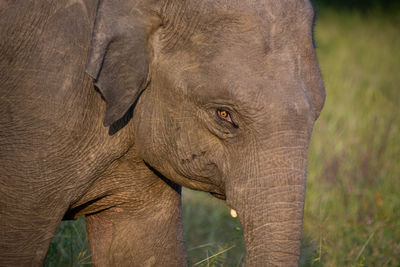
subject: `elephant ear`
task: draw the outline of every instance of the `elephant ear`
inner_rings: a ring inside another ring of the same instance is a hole
[[[148,37],[151,26],[146,23],[142,13],[138,14],[139,8],[134,4],[138,1],[116,0],[101,0],[98,7],[92,38],[89,61],[86,68],[86,72],[94,79],[94,84],[101,92],[107,104],[104,125],[109,126],[116,121],[123,117],[139,96],[142,90],[146,87],[149,65],[149,60]]]

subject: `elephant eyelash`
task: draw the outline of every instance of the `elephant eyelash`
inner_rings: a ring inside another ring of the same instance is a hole
[[[234,123],[234,120],[233,122],[231,114],[227,111],[223,109],[217,109],[217,113],[216,111],[218,117],[222,120],[226,121],[230,123],[235,127],[233,128],[238,128],[238,125]]]

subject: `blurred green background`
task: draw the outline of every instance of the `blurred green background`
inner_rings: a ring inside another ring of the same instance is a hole
[[[317,46],[317,54],[327,92],[327,100],[323,111],[315,126],[309,153],[309,165],[301,260],[301,266],[400,266],[400,12],[399,1],[355,0],[315,0],[315,4],[318,11],[318,18],[315,31]],[[184,189],[183,194],[183,216],[189,266],[243,266],[245,259],[245,251],[240,223],[229,215],[229,209],[224,203],[206,194]],[[91,265],[85,229],[85,222],[82,218],[73,222],[68,221],[61,224],[47,254],[45,266],[76,266]]]

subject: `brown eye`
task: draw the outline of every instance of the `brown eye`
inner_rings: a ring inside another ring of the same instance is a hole
[[[224,110],[217,110],[217,113],[220,118],[227,121],[231,123],[233,123],[233,121],[232,120],[229,112]]]

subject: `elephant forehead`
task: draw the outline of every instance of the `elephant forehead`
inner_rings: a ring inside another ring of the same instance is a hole
[[[240,43],[246,44],[257,43],[267,51],[272,38],[278,37],[278,39],[285,38],[284,35],[291,35],[295,32],[290,29],[295,29],[309,23],[312,20],[313,12],[311,4],[307,1],[301,0],[284,0],[280,1],[262,0],[232,1],[219,0],[207,1],[197,1],[193,4],[189,1],[182,1],[177,9],[170,10],[166,9],[163,30],[161,37],[164,54],[181,50],[191,50],[192,53],[196,53],[202,57],[208,57],[213,56],[226,46],[233,45]]]
[[[299,74],[299,65],[305,63],[299,59],[299,54],[312,50],[311,39],[311,30],[313,11],[308,1],[298,0],[287,0],[277,1],[262,0],[258,1],[215,1],[212,7],[197,6],[197,11],[193,17],[184,17],[177,21],[170,21],[179,25],[179,21],[187,21],[186,26],[182,28],[180,34],[174,33],[181,40],[173,40],[174,46],[164,43],[171,40],[167,35],[177,28],[170,26],[166,26],[169,32],[160,37],[160,47],[169,47],[160,54],[167,54],[164,69],[179,87],[186,93],[205,102],[215,100],[229,100],[236,103],[248,103],[243,106],[252,106],[259,110],[267,103],[274,102],[278,103],[302,94],[301,89],[297,84],[301,78]],[[194,24],[197,29],[187,29]],[[221,4],[216,9],[216,3]],[[208,9],[209,13],[203,11]]]

